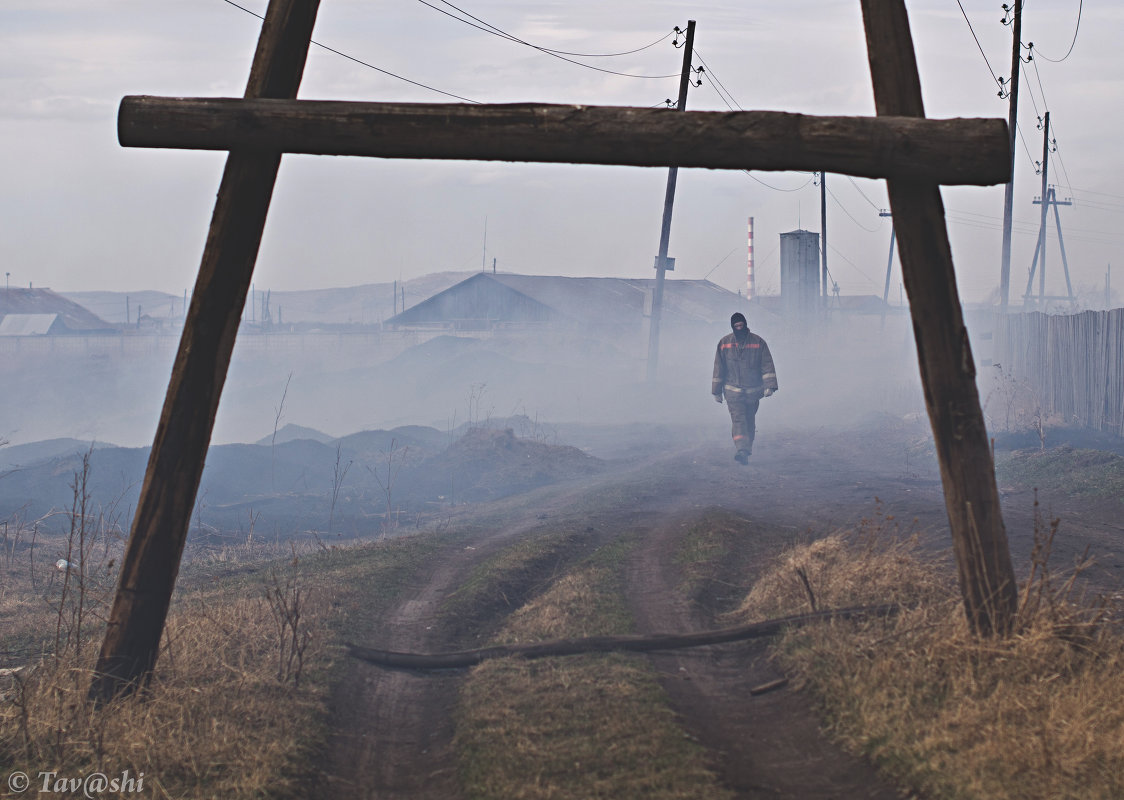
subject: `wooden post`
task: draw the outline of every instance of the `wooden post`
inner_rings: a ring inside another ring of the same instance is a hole
[[[1021,56],[1021,42],[1022,0],[1014,0],[1012,26],[1012,48],[1011,71],[1009,82],[1009,106],[1008,125],[1010,146],[1011,174],[1005,187],[1003,232],[1001,258],[1000,297],[1000,311],[1004,313],[1008,310],[1010,277],[1011,246],[1013,223],[1014,163],[1016,152],[1017,117]]]
[[[656,276],[649,322],[649,344],[646,379],[653,383],[657,377],[659,344],[665,276],[668,266],[668,250],[673,207],[678,169],[678,165],[671,165],[669,169],[666,185],[658,253],[655,260]],[[696,21],[688,20],[676,110],[680,112],[685,111],[688,89],[690,85],[691,63],[693,55],[693,45]]]
[[[148,676],[155,662],[221,394],[260,242],[281,156],[280,151],[244,150],[230,152],[220,187],[205,248],[152,449],[90,695],[99,702],[134,689]],[[246,90],[245,98],[295,98],[301,80],[319,0],[271,0],[265,17]]]
[[[975,369],[956,284],[939,185],[927,179],[893,178],[888,181],[891,208],[897,231],[902,272],[910,303],[924,393],[937,451],[966,615],[973,630],[980,635],[1005,634],[1011,631],[1017,606],[1017,589],[1001,512],[991,453],[975,380]],[[877,114],[924,117],[920,83],[904,0],[861,0]]]

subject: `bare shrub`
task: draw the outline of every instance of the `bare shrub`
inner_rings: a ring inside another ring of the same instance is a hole
[[[294,555],[288,569],[280,574],[275,566],[270,572],[270,578],[264,592],[277,630],[277,680],[284,684],[292,680],[293,686],[299,686],[304,664],[305,653],[313,637],[305,615],[308,598],[306,589],[301,584],[299,577],[299,559]]]

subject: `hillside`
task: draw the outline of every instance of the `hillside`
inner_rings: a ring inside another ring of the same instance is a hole
[[[374,325],[393,315],[395,307],[395,281],[388,281],[349,287],[285,291],[274,291],[266,287],[257,287],[247,301],[244,319],[261,319],[263,301],[268,299],[268,308],[275,322],[279,316],[284,323],[305,323]],[[183,318],[184,296],[154,291],[119,292],[115,291],[62,292],[62,295],[110,322],[124,324],[127,308],[134,323],[139,309],[145,314],[160,318]],[[440,272],[397,282],[399,294],[404,291],[406,305],[413,305],[451,286],[472,274],[468,272]]]

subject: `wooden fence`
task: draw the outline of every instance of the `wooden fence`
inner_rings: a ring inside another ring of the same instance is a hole
[[[1008,377],[1027,383],[1035,393],[1044,412],[1058,416],[1067,424],[1124,436],[1124,308],[1107,311],[1088,311],[1073,315],[1049,315],[1038,312],[997,316],[995,324],[993,360]]]

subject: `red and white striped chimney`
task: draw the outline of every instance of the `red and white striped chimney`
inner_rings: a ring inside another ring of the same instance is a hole
[[[748,259],[747,282],[747,299],[752,300],[755,298],[754,261],[753,250],[753,225],[754,219],[752,216],[748,218]]]

